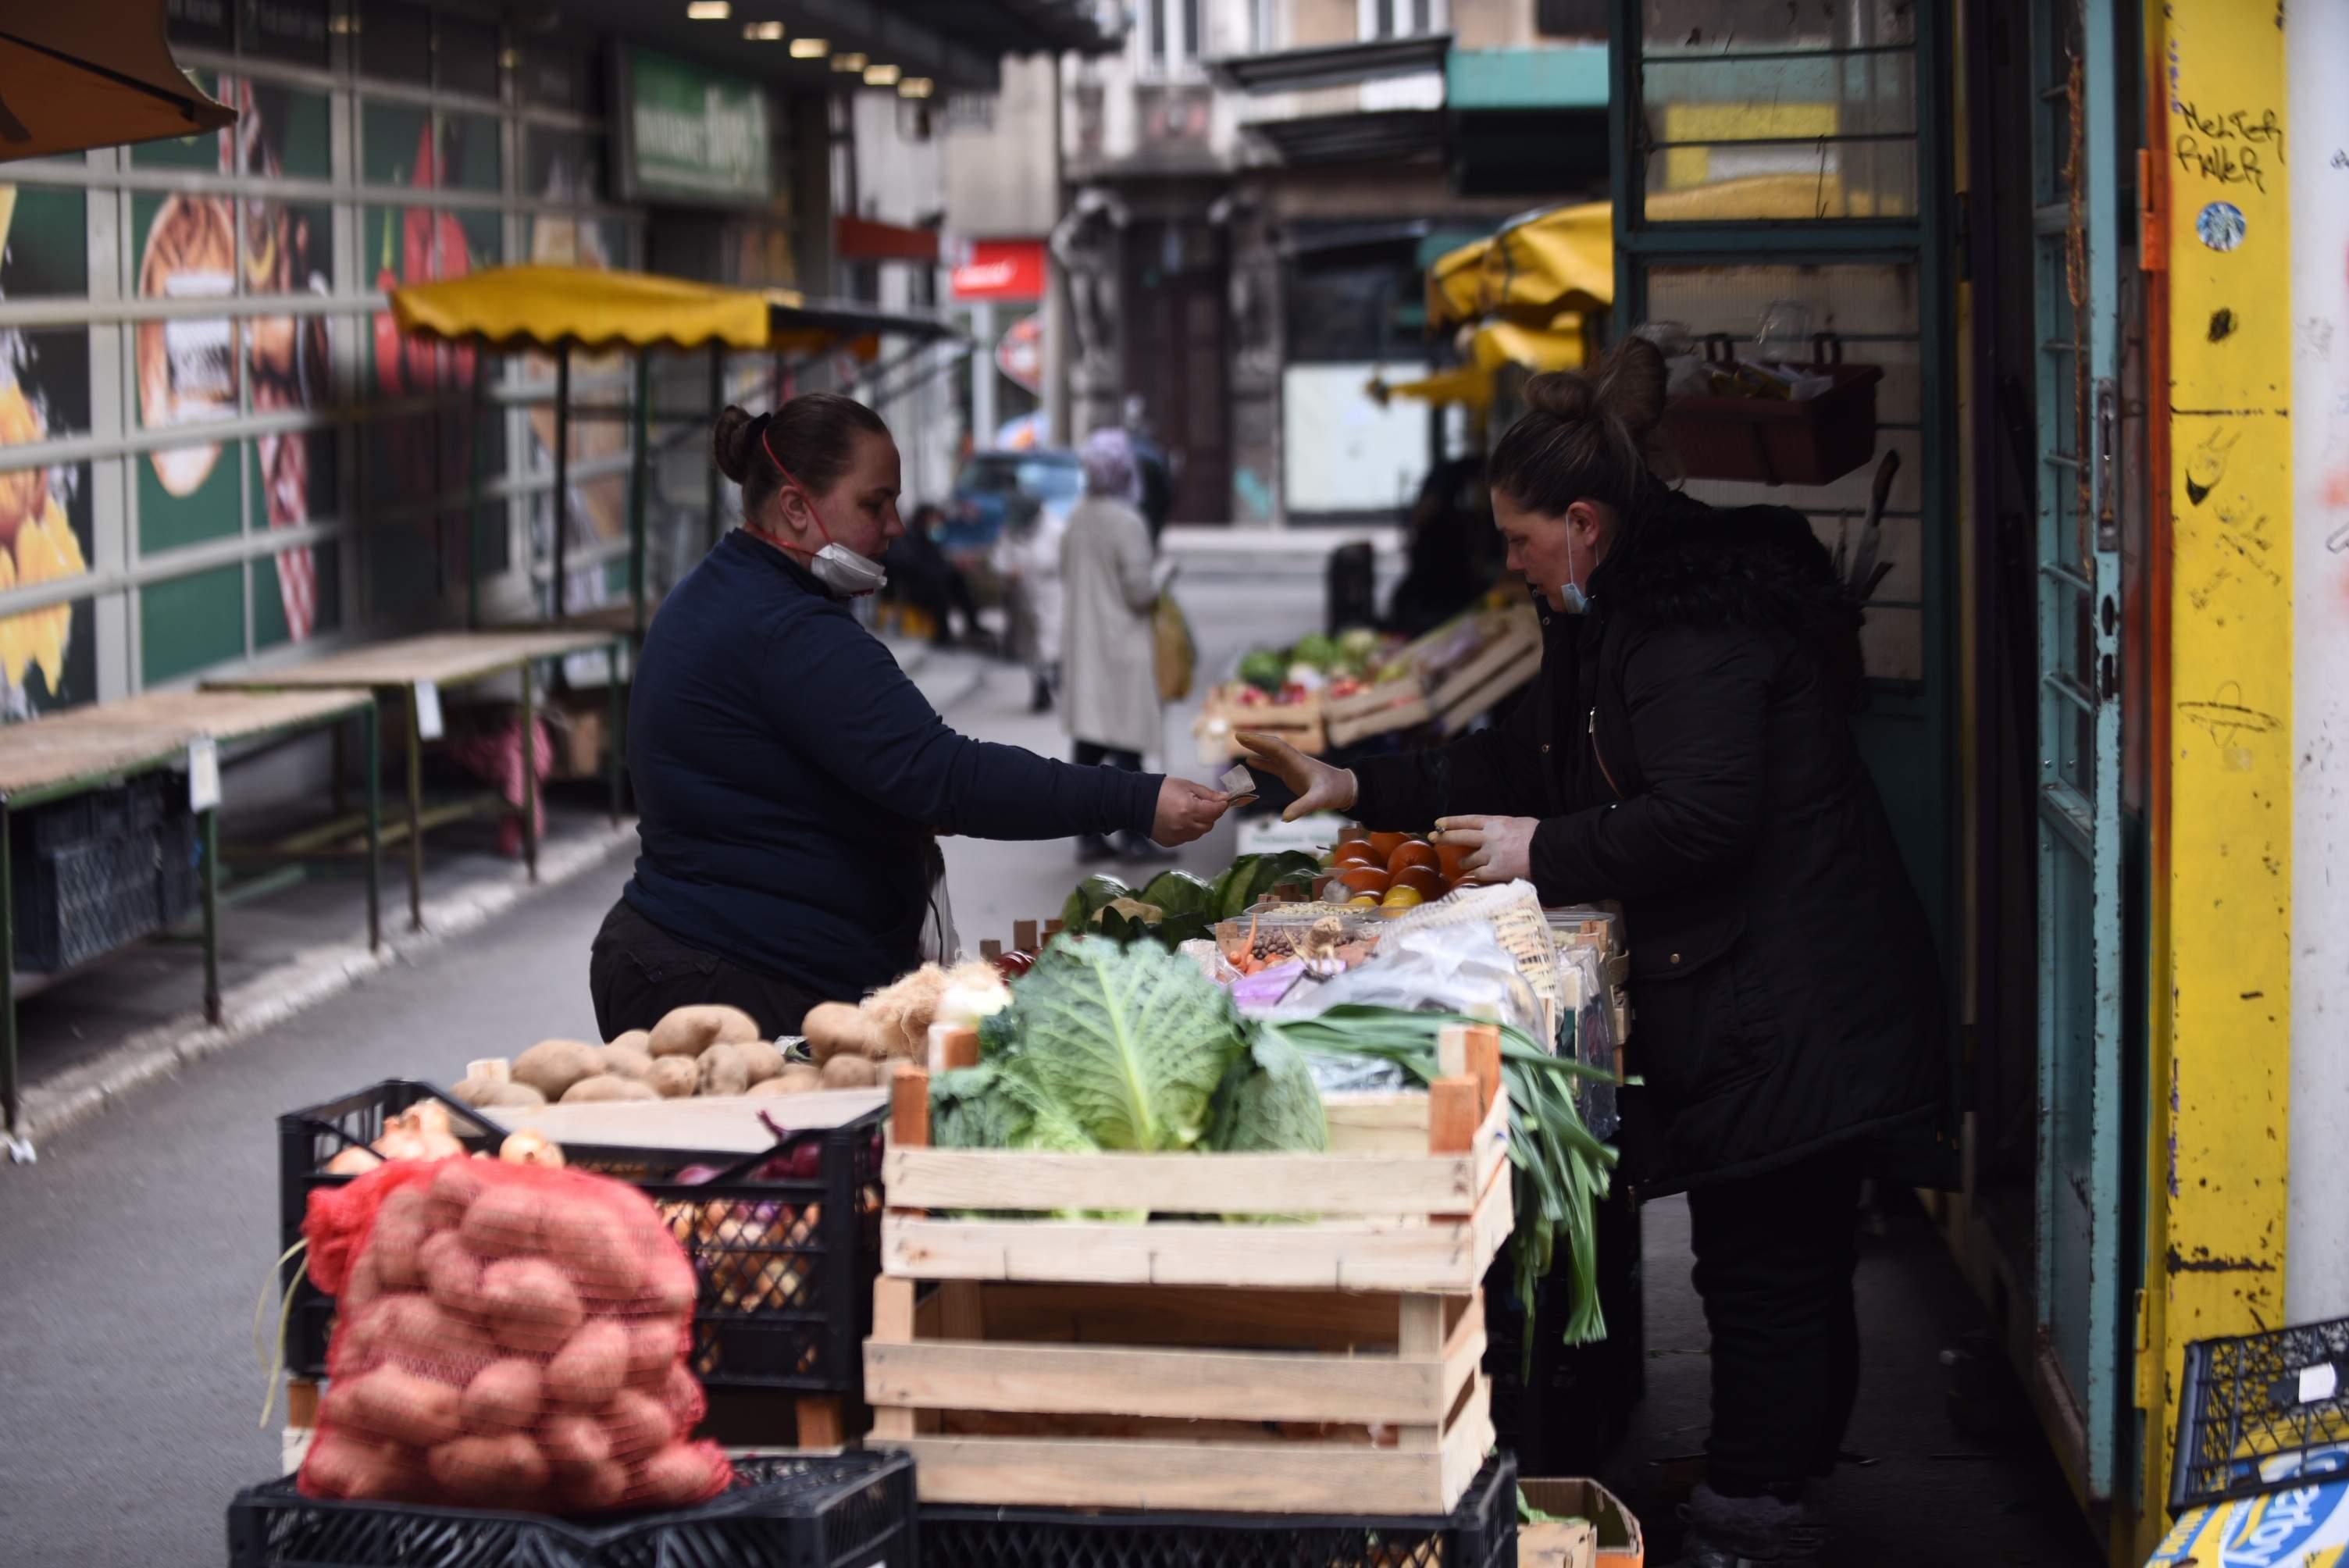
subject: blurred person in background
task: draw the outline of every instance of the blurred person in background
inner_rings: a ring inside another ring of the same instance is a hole
[[[1406,573],[1390,598],[1385,629],[1415,639],[1467,609],[1490,590],[1503,571],[1502,552],[1484,489],[1484,459],[1472,455],[1440,462],[1427,476],[1410,511]]]
[[[1124,430],[1113,428],[1094,431],[1081,450],[1086,494],[1069,515],[1061,566],[1066,605],[1062,699],[1063,722],[1079,764],[1139,770],[1144,755],[1161,748],[1163,723],[1155,672],[1152,614],[1163,584],[1146,521],[1136,506],[1138,478],[1132,444]],[[1099,833],[1080,838],[1078,859],[1087,864],[1122,854],[1131,861],[1171,859],[1142,834],[1128,831],[1116,847]]]
[[[924,503],[916,509],[903,534],[892,542],[883,560],[890,582],[884,596],[920,612],[932,623],[931,645],[943,648],[955,645],[950,614],[959,612],[967,636],[978,641],[982,633],[968,582],[937,545],[936,535],[944,521],[944,511],[935,503]]]
[[[1125,399],[1123,425],[1133,455],[1136,479],[1134,500],[1145,521],[1154,548],[1157,545],[1173,505],[1173,477],[1168,459],[1152,435],[1144,404],[1140,395],[1131,395]]]
[[[1069,514],[1060,507],[1042,500],[1022,507],[996,542],[991,562],[1003,588],[1011,623],[1010,650],[1028,663],[1031,676],[1030,712],[1040,714],[1051,709],[1060,678],[1065,614],[1065,598],[1061,560]]]

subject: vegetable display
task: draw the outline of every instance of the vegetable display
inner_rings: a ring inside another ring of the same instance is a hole
[[[732,1470],[715,1443],[688,1441],[707,1404],[685,1361],[698,1289],[693,1269],[649,1202],[622,1182],[544,1162],[549,1147],[525,1146],[507,1160],[398,1161],[311,1197],[305,1232],[312,1276],[338,1301],[317,1432],[296,1481],[304,1495],[573,1513],[689,1505],[724,1490]]]
[[[1093,932],[1124,943],[1146,936],[1170,950],[1185,941],[1208,938],[1217,922],[1239,915],[1262,900],[1280,894],[1304,897],[1320,866],[1313,856],[1298,851],[1239,857],[1211,882],[1180,871],[1164,872],[1138,891],[1103,873],[1088,877],[1068,896],[1060,913],[1063,928],[1075,933]]]

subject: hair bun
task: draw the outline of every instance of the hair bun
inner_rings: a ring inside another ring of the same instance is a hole
[[[1668,375],[1664,356],[1656,345],[1644,337],[1626,337],[1611,350],[1601,364],[1596,392],[1596,406],[1600,413],[1617,421],[1642,446],[1661,423],[1665,407]]]
[[[1577,421],[1589,417],[1594,410],[1595,389],[1588,378],[1576,371],[1550,371],[1531,377],[1523,387],[1523,397],[1529,410],[1561,421]]]
[[[718,418],[713,428],[713,455],[718,467],[727,479],[738,485],[743,483],[752,469],[759,435],[759,419],[738,406],[728,405]]]

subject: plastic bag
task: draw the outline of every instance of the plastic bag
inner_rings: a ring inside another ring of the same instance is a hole
[[[1316,1013],[1341,1004],[1361,1004],[1413,1010],[1488,1016],[1525,1030],[1537,1040],[1544,1038],[1545,1006],[1487,923],[1473,923],[1390,933],[1371,959],[1330,979],[1311,993],[1306,1012]]]
[[[339,1188],[313,1192],[305,1226],[312,1277],[338,1302],[317,1432],[296,1480],[304,1495],[564,1513],[691,1505],[725,1490],[732,1470],[717,1444],[686,1440],[707,1409],[704,1393],[686,1365],[698,1284],[692,1266],[648,1201],[632,1187],[588,1172],[456,1157],[437,1161],[393,1161]]]

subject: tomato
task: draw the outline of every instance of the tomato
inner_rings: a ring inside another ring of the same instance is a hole
[[[1408,840],[1409,835],[1394,832],[1371,832],[1368,841],[1381,865],[1387,864],[1395,852]]]
[[[1463,874],[1463,863],[1470,851],[1466,847],[1449,843],[1433,845],[1437,853],[1439,868],[1447,880],[1456,882]]]
[[[1392,851],[1386,861],[1390,872],[1398,872],[1409,867],[1436,868],[1440,866],[1440,856],[1435,847],[1423,841],[1408,840]]]

